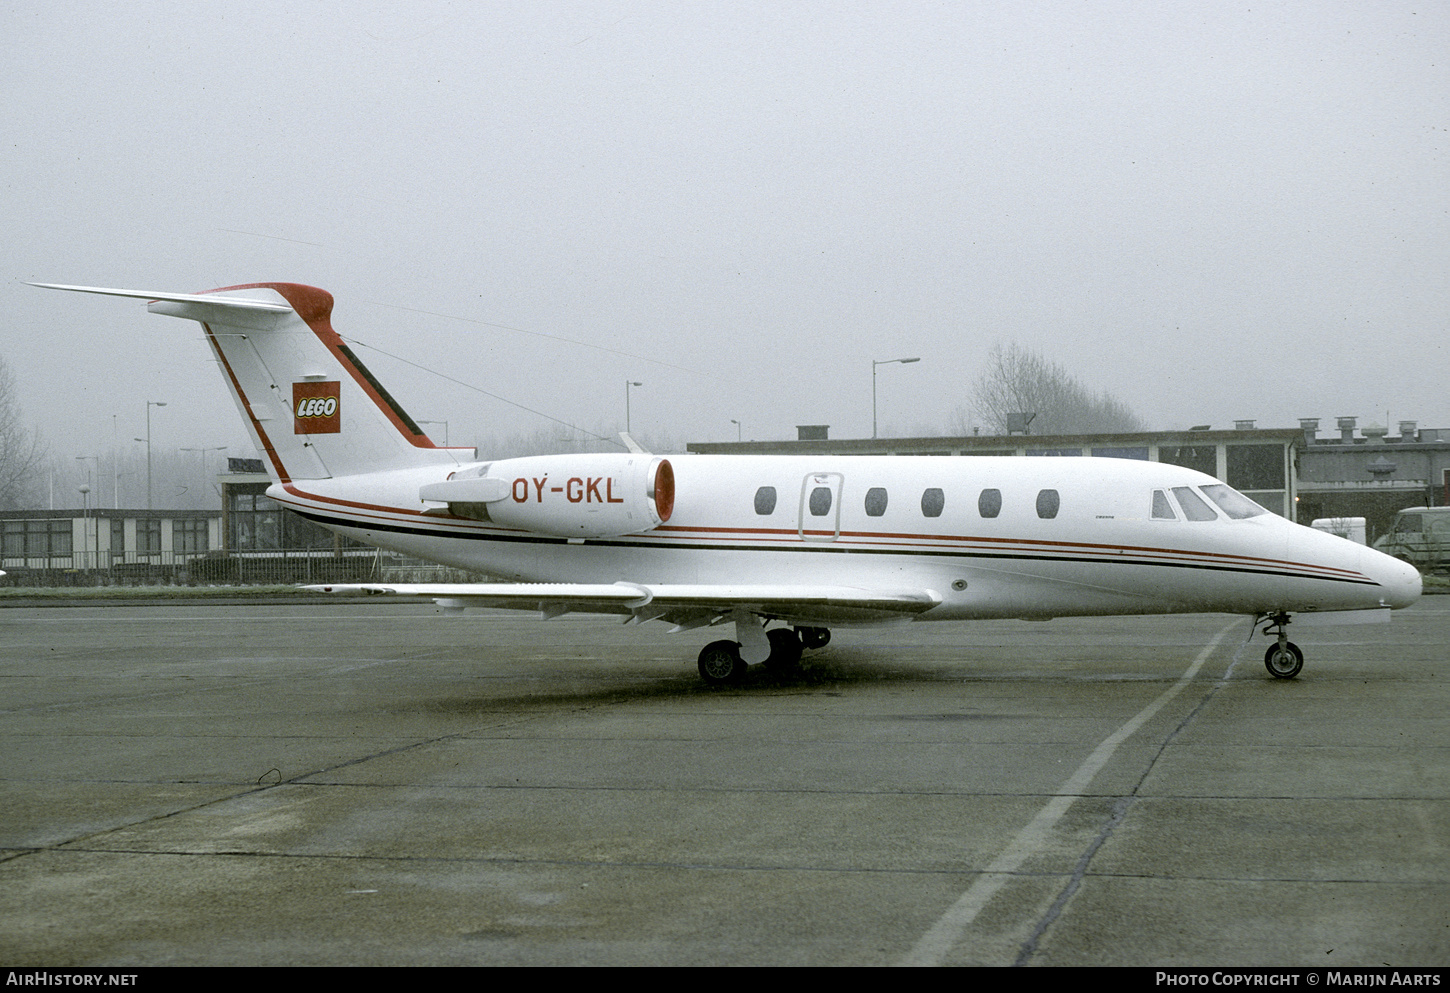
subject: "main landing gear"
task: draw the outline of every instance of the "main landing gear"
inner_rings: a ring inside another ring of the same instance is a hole
[[[1269,646],[1265,654],[1265,667],[1271,675],[1279,679],[1289,679],[1294,677],[1302,670],[1304,659],[1303,654],[1299,647],[1287,639],[1286,629],[1291,620],[1287,613],[1280,611],[1266,616],[1268,623],[1265,628],[1265,634],[1277,637],[1277,642]]]
[[[778,628],[765,632],[769,645],[769,654],[763,664],[772,671],[789,671],[799,667],[804,649],[819,649],[829,643],[830,631],[824,628],[805,627],[792,629]],[[709,685],[720,686],[739,683],[745,676],[749,667],[740,655],[740,642],[722,640],[708,643],[701,651],[698,658],[698,670],[703,680]]]

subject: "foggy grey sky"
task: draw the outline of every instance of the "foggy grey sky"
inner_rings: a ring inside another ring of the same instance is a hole
[[[1018,341],[1065,365],[1088,386],[1113,392],[1159,429],[1253,418],[1264,428],[1347,414],[1450,428],[1449,6],[1445,3],[287,3],[0,3],[4,328],[0,352],[17,378],[26,414],[64,460],[143,434],[146,400],[168,401],[152,418],[156,447],[250,444],[195,324],[146,314],[142,303],[34,290],[23,279],[184,292],[269,279],[314,284],[335,294],[334,326],[344,335],[592,430],[619,430],[628,378],[636,433],[685,441],[745,438],[792,438],[796,423],[829,423],[833,438],[870,436],[872,358],[922,357],[878,374],[882,434],[944,432],[993,342]],[[452,444],[547,427],[547,422],[366,349],[359,353],[416,419],[448,420]]]

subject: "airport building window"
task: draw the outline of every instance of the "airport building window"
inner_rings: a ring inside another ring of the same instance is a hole
[[[162,550],[162,523],[160,519],[138,519],[136,523],[137,551],[142,554],[159,554]]]
[[[770,486],[762,486],[756,492],[754,499],[754,508],[757,515],[766,516],[773,514],[777,501],[777,492],[775,488]]]
[[[979,515],[984,518],[996,518],[1000,513],[1002,502],[1000,490],[992,488],[982,490],[979,496],[978,505]]]
[[[1217,520],[1217,515],[1199,495],[1191,487],[1174,487],[1173,491],[1186,518],[1190,521],[1200,521]]]
[[[4,523],[3,555],[7,558],[20,558],[65,557],[71,555],[73,538],[72,523],[69,519],[61,520],[9,520]]]
[[[825,516],[829,513],[832,503],[832,491],[830,487],[813,487],[808,500],[808,506],[810,514],[817,517]]]
[[[1056,449],[1028,449],[1023,453],[1027,456],[1072,457],[1080,457],[1082,454],[1082,449],[1078,448],[1058,448]]]
[[[1213,476],[1217,476],[1217,447],[1213,445],[1183,446],[1164,446],[1159,447],[1159,462],[1181,466]]]
[[[336,535],[317,524],[287,510],[264,494],[265,485],[260,483],[255,491],[249,492],[236,488],[231,490],[227,518],[227,548],[237,552],[366,547],[362,544]]]
[[[1286,475],[1284,449],[1277,445],[1241,445],[1226,446],[1226,483],[1238,490],[1281,490],[1286,488]]]
[[[281,507],[272,500],[259,493],[233,492],[229,520],[229,548],[238,551],[274,550],[281,548]]]
[[[1060,506],[1060,496],[1058,491],[1054,489],[1046,489],[1039,491],[1036,501],[1036,512],[1040,519],[1052,519],[1057,516]]]
[[[921,509],[924,516],[930,518],[940,517],[944,508],[944,491],[939,488],[928,488],[923,493],[921,500]]]
[[[1095,447],[1091,449],[1091,454],[1095,457],[1101,457],[1149,461],[1149,449],[1145,446],[1138,447]]]
[[[887,490],[880,487],[873,487],[868,490],[865,497],[865,510],[867,515],[871,517],[880,517],[884,515],[888,502]]]
[[[112,518],[110,521],[110,550],[113,555],[120,555],[124,550],[124,520],[120,518]]]
[[[180,553],[205,553],[208,549],[208,523],[206,519],[173,519],[173,551]]]

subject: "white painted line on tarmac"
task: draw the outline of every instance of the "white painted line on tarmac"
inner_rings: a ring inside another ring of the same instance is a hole
[[[1212,638],[1176,683],[1100,743],[1048,802],[919,941],[899,965],[906,966],[939,966],[994,895],[1011,880],[1016,872],[1031,855],[1044,848],[1052,830],[1111,758],[1119,746],[1189,685],[1220,642],[1232,629],[1243,626],[1241,620],[1235,619]]]

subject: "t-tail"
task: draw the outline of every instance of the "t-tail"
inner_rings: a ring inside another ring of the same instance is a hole
[[[324,290],[292,283],[258,283],[191,294],[182,294],[35,283],[42,287],[148,300],[148,311],[198,321],[218,360],[221,371],[271,475],[279,482],[326,478],[402,468],[457,464],[473,460],[474,450],[437,448],[331,327],[333,296]]]

